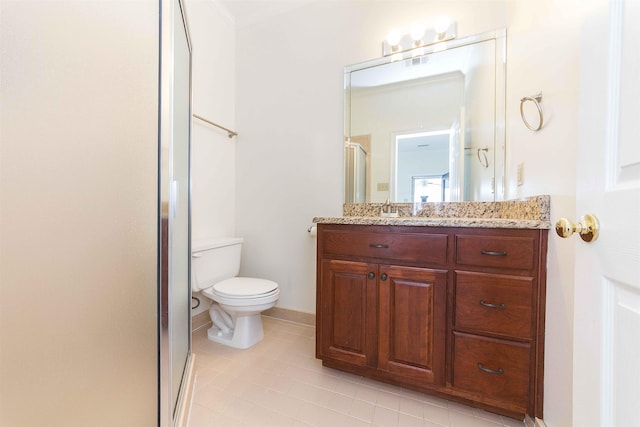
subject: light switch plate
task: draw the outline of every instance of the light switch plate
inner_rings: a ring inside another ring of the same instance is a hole
[[[524,182],[523,177],[523,163],[519,163],[517,166],[517,186],[522,186]]]

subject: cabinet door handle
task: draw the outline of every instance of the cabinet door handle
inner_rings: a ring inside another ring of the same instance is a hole
[[[501,367],[497,370],[495,370],[484,367],[482,363],[478,363],[477,365],[478,369],[479,369],[484,372],[487,373],[495,375],[504,375],[504,371]]]
[[[369,244],[369,247],[372,248],[387,248],[390,247],[386,244]]]
[[[386,281],[387,277],[388,277],[387,274],[383,273],[384,274],[381,274],[380,278],[382,281]]]
[[[496,309],[505,309],[506,307],[507,306],[503,303],[497,305],[485,302],[486,301],[482,300],[478,303],[481,305],[485,307]]]
[[[367,276],[368,278],[369,279],[374,279],[375,277],[375,273],[371,272],[370,273],[369,272]]]
[[[507,252],[501,251],[491,251],[481,250],[481,254],[483,255],[496,256],[507,256]]]

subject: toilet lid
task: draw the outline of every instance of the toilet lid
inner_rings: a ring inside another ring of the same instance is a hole
[[[278,286],[276,282],[264,279],[241,277],[236,277],[219,282],[213,286],[214,291],[218,294],[236,298],[251,297],[267,294],[277,290]]]

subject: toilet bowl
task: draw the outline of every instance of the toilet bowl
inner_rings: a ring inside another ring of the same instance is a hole
[[[277,302],[280,292],[277,283],[270,280],[245,277],[236,277],[239,271],[241,252],[242,238],[223,238],[206,241],[194,242],[192,252],[192,291],[197,291],[214,302],[209,311],[213,325],[208,331],[208,339],[231,347],[244,349],[252,346],[261,341],[264,335],[262,325],[261,312],[274,306]]]

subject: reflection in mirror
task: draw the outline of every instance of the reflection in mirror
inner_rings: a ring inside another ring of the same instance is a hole
[[[450,132],[446,131],[423,132],[393,135],[392,139],[391,168],[391,200],[413,203],[450,201],[449,181],[451,168],[450,161]]]
[[[382,202],[413,203],[447,201],[493,201],[503,199],[505,140],[504,130],[505,58],[505,31],[501,30],[436,45],[427,50],[407,52],[402,60],[392,61],[388,56],[345,68],[345,203]]]

